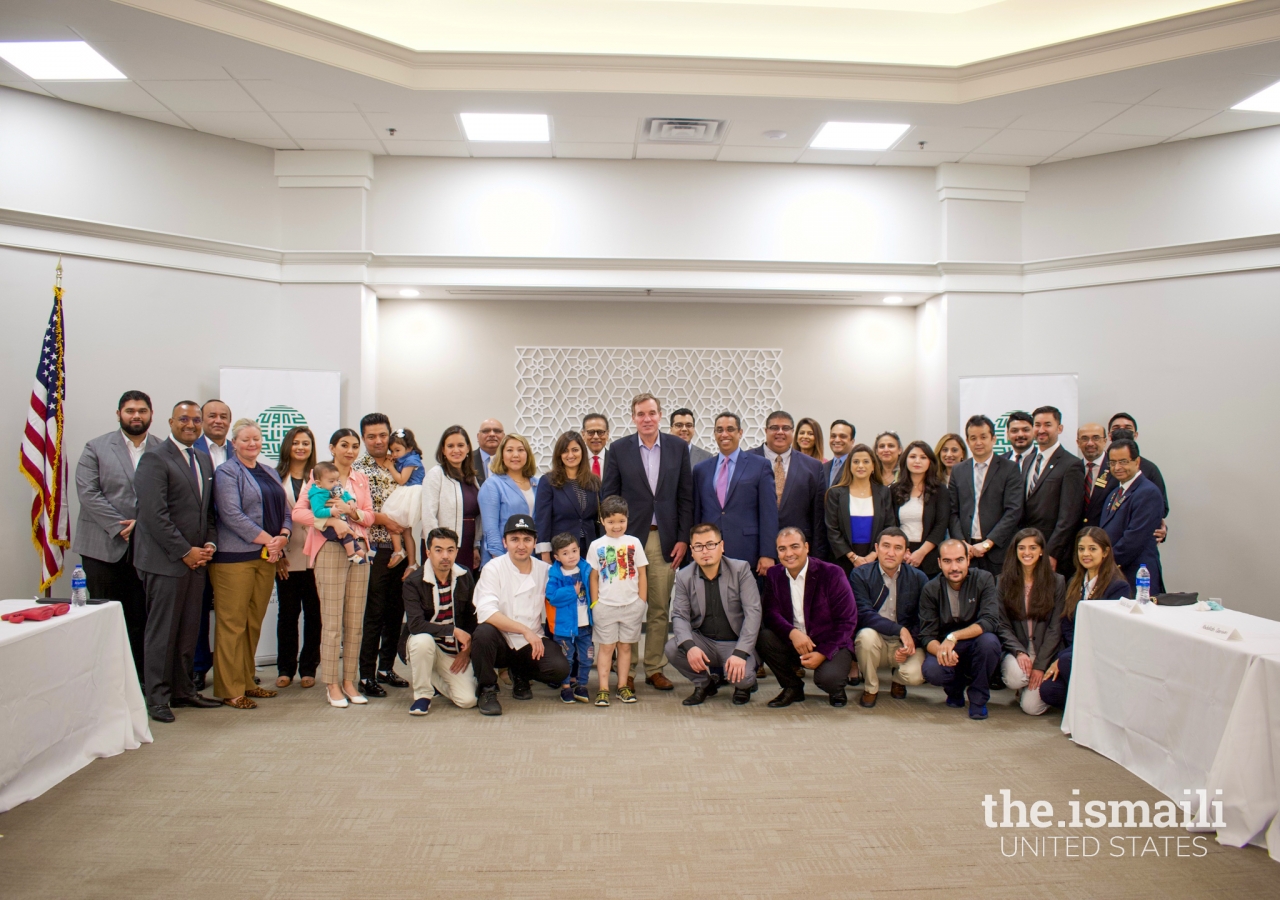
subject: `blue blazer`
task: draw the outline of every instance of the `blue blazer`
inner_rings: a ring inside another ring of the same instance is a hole
[[[826,490],[823,471],[823,463],[794,449],[790,455],[790,461],[782,497],[778,507],[778,529],[792,526],[801,528],[810,544],[810,554],[826,561],[832,561],[826,532],[824,499]],[[763,445],[748,451],[768,461]]]
[[[1065,653],[1070,654],[1074,639],[1074,617],[1065,614],[1061,616],[1060,637],[1062,642],[1059,654]],[[1129,583],[1122,578],[1116,578],[1096,600],[1118,600],[1124,598],[1131,590]],[[1080,608],[1077,604],[1076,611]]]
[[[727,490],[725,507],[721,508],[715,489],[716,468],[722,456],[718,454],[694,467],[694,523],[710,523],[719,527],[723,536],[725,556],[754,564],[760,557],[777,558],[778,511],[775,484],[771,468],[765,458],[744,450],[739,455]]]
[[[579,506],[576,492],[568,482],[561,488],[555,488],[548,477],[543,477],[538,483],[535,493],[535,506],[533,514],[538,535],[536,552],[551,552],[551,540],[555,535],[566,532],[577,536],[583,560],[591,542],[603,534],[598,521],[599,492],[595,491],[586,492],[586,503],[585,508]]]
[[[215,471],[213,481],[214,504],[217,515],[217,548],[222,553],[260,552],[263,546],[253,542],[264,529],[264,502],[262,489],[247,467],[232,453],[231,457]],[[282,528],[292,531],[291,507],[276,470],[259,457],[256,465],[267,473],[275,484],[280,486],[280,498],[284,505]]]
[[[533,515],[523,494],[509,476],[491,474],[480,487],[478,501],[480,507],[483,536],[481,543],[481,561],[482,565],[491,559],[505,554],[502,538],[503,527],[510,516],[520,514]],[[531,480],[535,492],[540,479],[535,475]]]
[[[1133,482],[1118,509],[1112,510],[1114,499],[1120,489],[1118,484],[1108,495],[1104,503],[1100,524],[1111,540],[1115,560],[1126,580],[1132,585],[1136,585],[1136,574],[1141,565],[1146,565],[1151,575],[1151,595],[1164,591],[1158,545],[1154,533],[1162,521],[1164,509],[1164,497],[1153,481],[1144,475]]]
[[[871,562],[853,569],[849,574],[849,581],[858,607],[858,629],[870,628],[887,637],[898,637],[902,628],[906,627],[919,646],[919,600],[921,592],[930,579],[922,570],[905,563],[900,566],[897,578],[896,620],[891,620],[881,615],[880,610],[889,596],[878,562]]]
[[[621,496],[628,504],[628,533],[645,546],[655,517],[664,560],[670,563],[675,543],[688,543],[690,530],[695,523],[693,489],[688,445],[678,436],[661,431],[658,438],[661,450],[656,491],[651,490],[641,459],[639,435],[634,433],[611,443],[606,457],[600,497]]]

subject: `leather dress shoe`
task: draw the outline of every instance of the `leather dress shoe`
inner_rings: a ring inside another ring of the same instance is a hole
[[[171,710],[168,706],[153,706],[148,708],[148,714],[151,719],[158,722],[169,723],[175,722],[176,718]]]
[[[845,707],[848,702],[847,692],[843,688],[829,695],[829,702],[832,707],[841,708]]]
[[[377,684],[376,680],[368,679],[362,679],[358,685],[358,691],[368,697],[385,698],[387,694],[386,690]]]
[[[709,681],[703,685],[695,685],[693,692],[681,704],[685,706],[694,706],[702,704],[708,698],[715,695],[718,691],[718,686],[714,681]]]
[[[194,687],[197,691],[203,690],[207,687],[206,672],[195,672],[192,679]]]
[[[864,682],[864,678],[860,675],[846,679],[849,686],[861,686]]]
[[[674,684],[660,671],[645,677],[645,683],[661,691],[670,691],[674,689]]]
[[[376,678],[377,682],[397,688],[405,688],[409,686],[409,682],[401,677],[395,671],[378,671]]]
[[[750,702],[752,690],[744,688],[735,688],[733,693],[732,702],[735,705],[744,705]]]
[[[803,687],[798,688],[786,687],[772,700],[768,702],[767,706],[771,708],[783,708],[798,702],[804,702],[806,698],[804,692]]]
[[[894,683],[891,687],[891,696],[895,699],[904,699],[907,695],[907,687],[902,684]]]
[[[870,693],[866,691],[863,691],[859,699],[859,705],[864,708],[874,708],[878,698],[878,693]]]
[[[222,701],[204,696],[204,695],[197,693],[189,697],[177,698],[172,699],[170,705],[172,707],[209,708],[217,708],[223,706]]]
[[[757,680],[762,680],[768,676],[768,671],[765,665],[758,665],[756,672]]]

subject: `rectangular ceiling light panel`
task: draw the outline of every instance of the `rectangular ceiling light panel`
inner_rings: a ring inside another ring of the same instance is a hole
[[[479,142],[550,142],[548,115],[543,114],[513,114],[461,113],[460,117],[468,140]]]
[[[1280,113],[1280,82],[1278,82],[1231,107],[1236,110],[1271,112]]]
[[[61,41],[57,42],[0,42],[0,57],[33,80],[41,81],[104,80],[128,80],[125,75],[83,41]]]
[[[910,128],[910,124],[842,122],[827,122],[820,130],[809,146],[815,149],[865,150],[884,150],[889,148]]]

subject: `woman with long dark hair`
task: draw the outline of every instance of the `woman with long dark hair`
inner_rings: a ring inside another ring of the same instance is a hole
[[[889,489],[874,480],[875,458],[871,448],[864,444],[857,444],[848,453],[838,481],[827,491],[825,501],[825,520],[834,560],[847,573],[856,567],[876,560],[875,542],[881,530],[894,523]]]
[[[1012,553],[1007,554],[997,584],[999,607],[998,633],[1004,648],[1001,671],[1006,686],[1020,692],[1020,705],[1024,712],[1039,716],[1049,707],[1040,694],[1043,678],[1058,649],[1066,586],[1064,577],[1054,572],[1045,553],[1045,536],[1036,528],[1024,528],[1014,535]]]
[[[1110,538],[1103,529],[1093,526],[1085,526],[1076,536],[1076,563],[1074,575],[1066,588],[1066,598],[1060,625],[1061,646],[1056,659],[1046,671],[1040,690],[1041,699],[1046,703],[1057,708],[1064,708],[1069,683],[1073,650],[1074,622],[1079,603],[1083,600],[1116,600],[1126,596],[1130,588],[1114,559]]]
[[[321,622],[320,604],[313,571],[303,550],[307,529],[299,527],[293,530],[283,558],[278,563],[276,576],[277,606],[277,688],[288,688],[296,674],[303,688],[313,687],[320,658]],[[291,511],[310,478],[316,462],[315,436],[308,426],[297,426],[288,431],[281,442],[277,470]],[[299,653],[299,618],[303,623],[302,647]]]
[[[954,466],[968,458],[968,450],[961,435],[954,433],[948,433],[937,442],[934,452],[938,459],[938,473],[944,485],[949,483],[950,473]]]
[[[909,554],[905,561],[923,571],[931,578],[939,573],[938,548],[945,537],[950,515],[949,493],[938,475],[937,459],[927,442],[917,440],[907,445],[901,457],[903,461],[899,477],[889,488],[895,524],[907,534]]]
[[[480,509],[478,480],[474,468],[472,444],[467,430],[458,424],[445,429],[440,437],[435,455],[436,465],[424,475],[421,494],[421,531],[424,536],[435,528],[448,528],[460,538],[457,562],[477,575],[480,567],[479,528]]]
[[[806,417],[801,419],[797,422],[793,448],[821,462],[827,461],[823,456],[824,438],[823,431],[819,423],[814,418]]]
[[[551,537],[563,533],[573,534],[577,539],[583,559],[590,544],[603,533],[599,525],[600,479],[592,473],[588,463],[589,450],[583,436],[575,431],[569,431],[558,437],[552,453],[550,473],[537,484],[533,514],[539,540],[535,548],[545,562],[551,563]]]

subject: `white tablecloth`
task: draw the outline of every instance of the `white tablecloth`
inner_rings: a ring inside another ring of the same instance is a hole
[[[112,756],[152,741],[144,701],[137,679],[121,607],[117,602],[73,609],[66,615],[44,622],[0,623],[0,813],[39,795],[99,757]],[[0,600],[0,613],[7,613],[37,605],[31,600]]]
[[[1280,862],[1280,709],[1280,660],[1279,656],[1259,656],[1250,663],[1232,708],[1218,752],[1207,778],[1208,796],[1214,797],[1217,789],[1222,789],[1224,828],[1218,829],[1218,842],[1235,846],[1253,843],[1268,847],[1272,858]]]
[[[1231,611],[1199,612],[1187,607],[1165,608],[1147,604],[1138,615],[1116,601],[1091,601],[1078,606],[1070,687],[1061,729],[1074,740],[1117,762],[1174,801],[1188,800],[1183,791],[1207,788],[1247,671],[1260,656],[1280,654],[1280,622]],[[1252,821],[1257,803],[1276,804],[1274,782],[1268,799],[1260,798],[1256,784],[1220,797]],[[1236,628],[1244,639],[1223,641],[1199,632],[1205,621]]]

